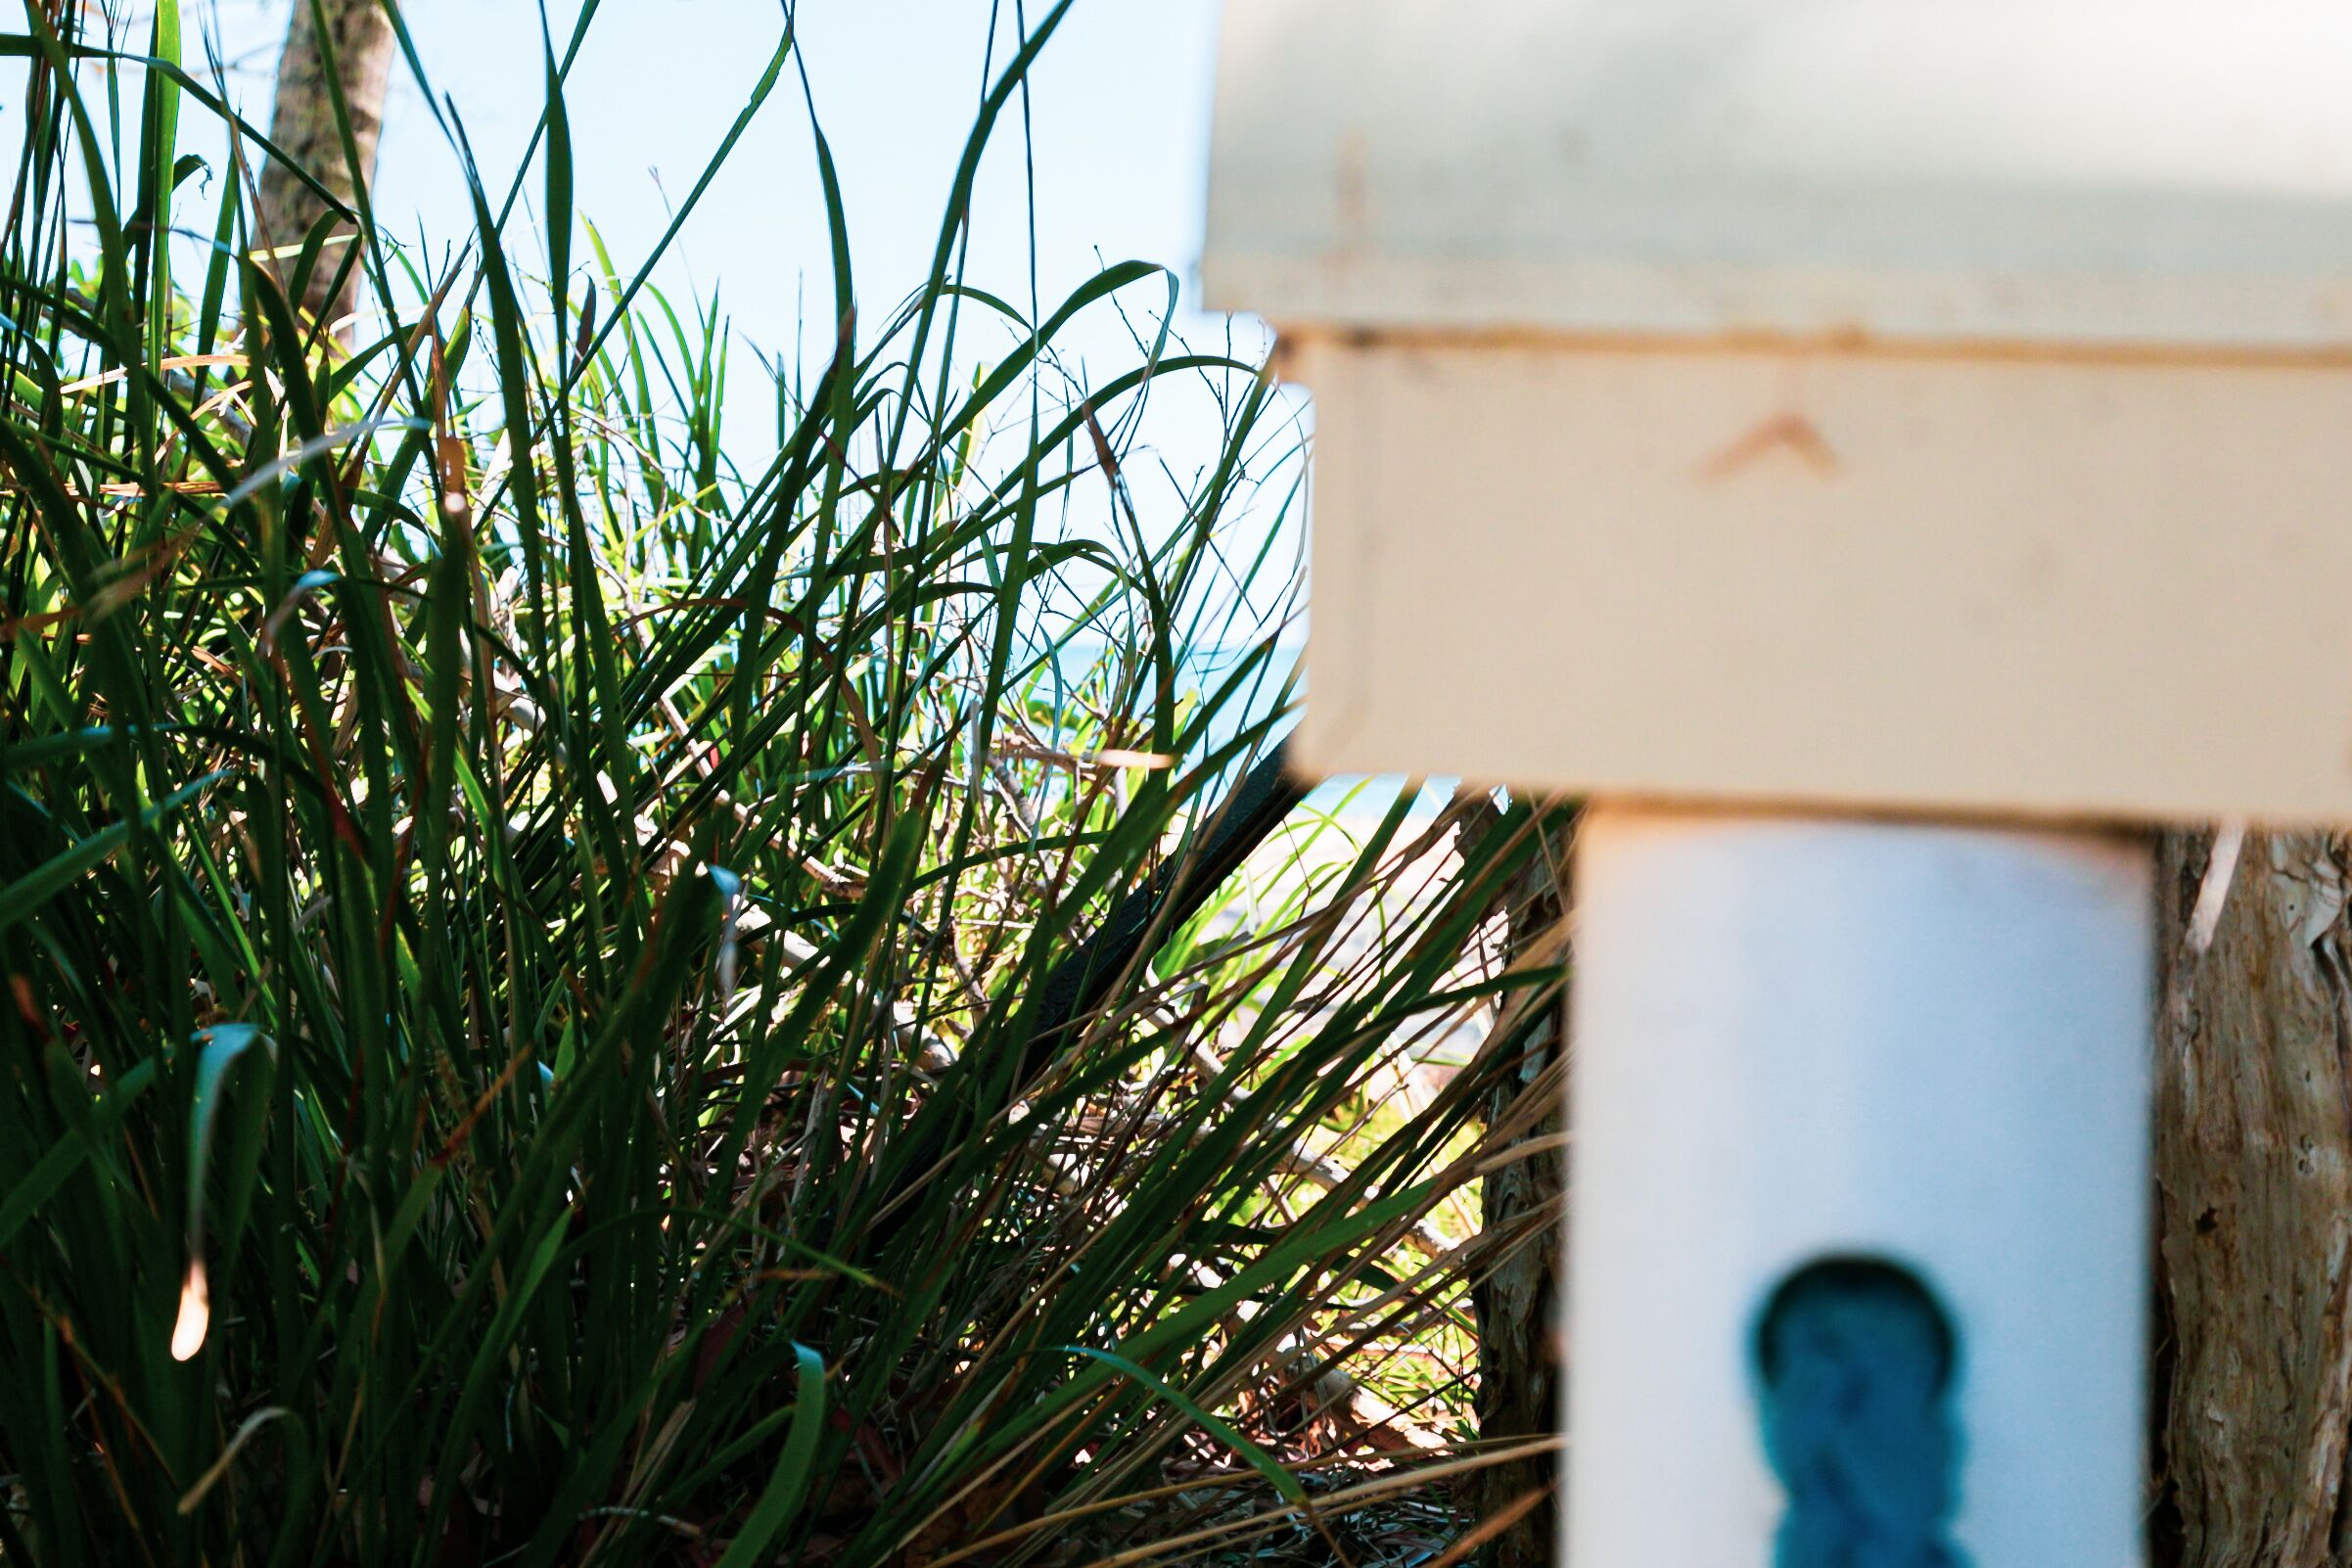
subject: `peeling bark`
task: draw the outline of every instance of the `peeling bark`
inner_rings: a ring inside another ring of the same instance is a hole
[[[2203,951],[2191,923],[2213,855],[2210,834],[2167,834],[2159,844],[2160,949],[2168,963],[2157,1029],[2158,1343],[2153,1454],[2157,1492],[2151,1553],[2159,1568],[2275,1568],[2352,1563],[2345,1451],[2352,1423],[2352,928],[2346,925],[2346,842],[2325,833],[2250,833]]]

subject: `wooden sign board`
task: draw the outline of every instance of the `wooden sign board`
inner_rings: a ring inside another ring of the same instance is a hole
[[[1256,0],[1227,14],[1205,273],[1212,303],[1269,315],[1317,405],[1309,699],[1295,750],[1313,770],[1442,773],[1627,795],[2074,815],[2352,820],[2352,14],[2294,0],[2209,5],[1809,0],[1493,0],[1470,16],[1402,0]]]
[[[1294,748],[1313,770],[1454,774],[1604,793],[2172,818],[2242,813],[2282,819],[2352,819],[2352,371],[2305,367],[1724,352],[1698,354],[1438,343],[1359,348],[1309,339],[1290,367],[1317,393],[1310,693]]]

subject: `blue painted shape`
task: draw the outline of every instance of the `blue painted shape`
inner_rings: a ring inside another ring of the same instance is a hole
[[[1958,1364],[1958,1337],[1953,1323],[1930,1290],[1912,1271],[1880,1259],[1852,1256],[1821,1259],[1794,1271],[1775,1290],[1758,1323],[1755,1346],[1765,1451],[1787,1493],[1788,1505],[1776,1539],[1774,1568],[1966,1568],[1966,1558],[1945,1539],[1957,1502],[1961,1438],[1949,1402]]]

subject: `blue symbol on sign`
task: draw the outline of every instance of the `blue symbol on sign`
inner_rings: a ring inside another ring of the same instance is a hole
[[[1757,1324],[1755,1352],[1766,1454],[1787,1492],[1787,1508],[1776,1537],[1773,1568],[1966,1568],[1966,1558],[1945,1539],[1957,1502],[1961,1437],[1949,1401],[1958,1369],[1960,1342],[1952,1320],[1926,1285],[1911,1270],[1874,1257],[1839,1256],[1816,1260],[1788,1275],[1772,1294]]]

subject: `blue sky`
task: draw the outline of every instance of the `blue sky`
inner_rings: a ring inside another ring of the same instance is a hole
[[[1028,147],[1010,115],[992,139],[974,203],[968,280],[1026,309],[1031,292],[1028,168],[1035,168],[1036,290],[1046,310],[1106,262],[1139,257],[1171,266],[1182,290],[1176,325],[1202,349],[1225,347],[1227,323],[1192,309],[1203,222],[1218,0],[1077,0],[1032,73]],[[1049,0],[799,0],[799,45],[845,195],[862,321],[875,324],[928,274],[947,194],[987,79],[1015,50],[1019,22],[1038,23]],[[625,272],[650,251],[747,101],[784,32],[781,0],[603,0],[567,88],[578,210],[596,224]],[[655,278],[677,305],[717,293],[736,335],[728,445],[752,465],[772,424],[772,400],[749,346],[812,367],[831,346],[832,284],[826,215],[807,109],[790,69],[702,199]],[[493,194],[510,179],[543,105],[540,6],[533,0],[402,0],[427,76],[454,108]],[[379,223],[399,240],[422,236],[437,253],[471,233],[473,213],[455,157],[404,64],[395,69],[374,194]],[[204,71],[202,35],[215,39],[234,98],[254,123],[267,124],[275,64],[292,0],[183,0],[191,67]],[[1219,426],[1204,394],[1171,386],[1155,396],[1141,463],[1129,462],[1147,515],[1173,504],[1181,485],[1148,483],[1153,459],[1187,477],[1215,462]],[[1136,362],[1137,351],[1116,313],[1098,309],[1059,341],[1068,370],[1081,382],[1106,379]],[[508,239],[520,265],[544,253],[537,236],[538,172],[524,183],[530,240]],[[579,0],[549,0],[546,16],[560,54],[579,13]],[[1244,358],[1264,351],[1264,329],[1244,322],[1231,343]],[[1122,299],[1153,310],[1164,298],[1137,287]],[[1275,555],[1295,559],[1298,530],[1283,529]],[[1271,597],[1253,595],[1258,615],[1282,617]]]
[[[1197,348],[1256,360],[1268,342],[1261,324],[1201,315],[1193,306],[1205,200],[1219,0],[1077,0],[1032,71],[1027,122],[1009,113],[992,140],[975,195],[966,280],[1025,309],[1031,301],[1031,173],[1034,169],[1036,294],[1046,311],[1107,262],[1140,258],[1172,268],[1181,293],[1174,326]],[[928,274],[948,194],[982,94],[1050,0],[799,0],[798,44],[843,188],[865,338]],[[782,0],[602,0],[567,88],[577,211],[596,224],[624,274],[641,264],[740,114],[785,32]],[[789,67],[654,275],[680,313],[716,292],[733,332],[727,446],[747,468],[763,465],[775,404],[753,348],[814,369],[831,349],[833,286],[826,209],[799,76]],[[539,0],[402,0],[427,78],[453,108],[494,197],[512,178],[545,100]],[[472,235],[471,200],[454,152],[405,63],[395,66],[374,192],[378,222],[399,243],[423,240],[431,272]],[[1199,383],[1161,382],[1126,469],[1148,528],[1177,521],[1182,496],[1219,456],[1221,421]],[[207,78],[216,50],[231,96],[251,123],[267,125],[276,61],[294,0],[181,0],[188,68]],[[1304,527],[1294,507],[1274,530],[1269,504],[1227,540],[1245,558],[1272,531],[1269,561],[1234,636],[1280,628],[1287,642],[1303,631],[1293,588]],[[1083,389],[1134,366],[1141,356],[1129,322],[1098,306],[1057,338],[1058,372]],[[505,242],[519,267],[544,265],[535,167]],[[967,313],[961,352],[993,359],[1016,340],[1013,328]],[[144,46],[149,0],[99,0],[125,44]],[[218,135],[195,113],[183,118],[182,149],[217,159]],[[578,19],[581,0],[546,0],[559,53]],[[1136,285],[1120,295],[1130,313],[1153,314],[1166,303],[1165,286]],[[16,80],[0,85],[0,137],[17,128]],[[1294,467],[1276,468],[1269,503],[1285,495]],[[584,279],[592,256],[575,242],[576,278]],[[1289,446],[1296,428],[1268,434]]]
[[[1044,51],[1032,90],[1038,294],[1047,307],[1109,259],[1145,258],[1174,266],[1185,291],[1179,330],[1222,343],[1224,324],[1191,313],[1204,203],[1217,7],[1214,0],[1080,0]],[[993,22],[998,65],[1013,47],[1014,0],[800,0],[800,44],[846,195],[860,305],[869,320],[903,298],[927,272],[947,191],[982,91]],[[579,210],[598,225],[623,268],[650,250],[744,104],[783,32],[780,0],[604,0],[568,89]],[[804,323],[812,346],[827,343],[832,290],[826,223],[806,107],[788,75],[700,203],[657,279],[675,298],[717,290],[739,336],[771,355],[789,354]],[[534,0],[406,0],[404,10],[432,83],[452,101],[492,189],[515,167],[542,104],[540,20]],[[393,233],[441,242],[471,229],[467,199],[454,158],[409,74],[396,70],[376,184],[378,217]],[[1030,283],[1024,148],[1014,122],[993,140],[974,208],[971,280],[1026,306]],[[214,27],[235,92],[254,120],[264,123],[289,0],[183,0],[192,22]],[[1069,341],[1082,358],[1124,364],[1133,355],[1112,320]],[[548,14],[560,50],[578,13],[578,0],[553,0]],[[1033,25],[1046,5],[1024,0]]]
[[[1202,350],[1225,347],[1229,323],[1192,308],[1203,223],[1219,0],[1078,0],[1032,73],[1029,148],[1015,118],[993,138],[975,201],[968,280],[1026,307],[1031,284],[1026,163],[1035,169],[1037,289],[1047,309],[1105,262],[1138,257],[1172,266],[1183,291],[1175,325]],[[875,322],[927,275],[945,204],[993,56],[999,68],[1015,46],[1015,0],[800,0],[799,42],[843,186],[863,320]],[[578,210],[596,223],[625,272],[650,250],[742,108],[784,32],[781,0],[604,0],[568,88]],[[832,286],[826,217],[806,105],[788,75],[704,197],[655,279],[678,303],[718,291],[739,342],[789,356],[806,324],[805,364],[829,347]],[[541,24],[537,0],[402,0],[428,77],[454,106],[491,190],[503,191],[543,106]],[[472,230],[470,201],[453,153],[404,66],[395,70],[374,193],[378,220],[394,235],[454,247]],[[215,41],[233,96],[251,120],[264,125],[291,0],[182,0],[191,68],[206,75],[204,36]],[[1129,470],[1148,518],[1217,458],[1218,425],[1200,392],[1159,393]],[[1272,539],[1273,582],[1251,594],[1239,637],[1278,629],[1288,643],[1305,630],[1289,582],[1302,545],[1303,520],[1293,512]],[[1064,357],[1080,381],[1101,380],[1137,362],[1118,316],[1099,310],[1063,341]],[[772,404],[751,354],[734,355],[734,393],[754,398],[729,446],[772,429]],[[579,12],[579,0],[548,0],[548,19],[560,50]],[[508,248],[523,265],[541,254],[534,209]],[[1253,359],[1268,343],[1261,325],[1231,323],[1233,351]],[[13,91],[0,98],[0,136],[13,126]],[[1180,478],[1154,484],[1147,465],[1156,458]],[[192,116],[182,145],[211,140]],[[535,170],[523,187],[530,203],[542,188]],[[1023,0],[1032,25],[1049,6]],[[117,0],[107,9],[124,17],[140,0]]]

